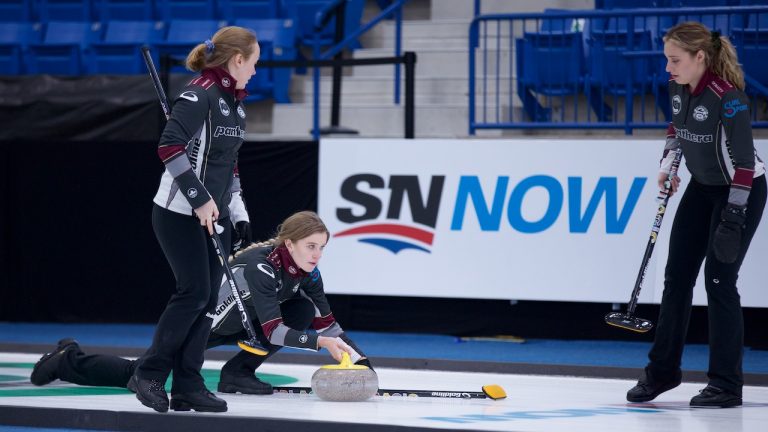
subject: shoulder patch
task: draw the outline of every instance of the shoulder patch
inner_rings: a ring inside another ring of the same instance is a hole
[[[739,111],[748,111],[748,105],[741,101],[738,96],[733,96],[727,98],[723,105],[723,116],[727,118],[733,118]]]
[[[199,99],[197,95],[194,91],[188,91],[190,90],[182,92],[179,96],[179,98],[182,98],[188,100],[192,102],[198,102]]]
[[[275,277],[273,269],[268,265],[264,263],[259,263],[258,265],[257,263],[257,268],[262,272],[266,274],[274,279]]]

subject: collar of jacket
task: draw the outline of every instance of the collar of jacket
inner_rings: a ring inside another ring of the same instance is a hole
[[[202,76],[215,82],[220,89],[226,93],[232,95],[236,100],[241,101],[249,94],[245,89],[236,89],[237,81],[224,68],[218,67],[214,67],[212,68],[207,68],[202,70]]]
[[[695,89],[691,93],[692,96],[699,96],[704,90],[717,76],[712,72],[708,69],[706,69]]]

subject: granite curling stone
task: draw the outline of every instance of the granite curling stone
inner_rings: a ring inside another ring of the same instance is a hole
[[[366,366],[353,364],[348,353],[344,352],[340,364],[323,366],[314,373],[311,380],[312,391],[323,400],[341,402],[365,401],[375,395],[378,390],[378,382],[377,373]]]

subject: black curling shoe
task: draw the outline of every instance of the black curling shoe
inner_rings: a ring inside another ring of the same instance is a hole
[[[191,392],[173,395],[170,404],[170,408],[175,411],[187,411],[194,410],[200,412],[227,412],[227,402],[217,397],[206,389]]]
[[[144,405],[158,412],[167,412],[169,407],[168,397],[164,388],[164,384],[158,380],[150,379],[143,379],[133,375],[127,384],[128,389],[136,394],[137,399]]]
[[[626,398],[629,402],[645,402],[653,400],[662,393],[672,389],[680,385],[682,380],[681,371],[677,370],[671,379],[663,380],[654,379],[646,368],[638,381],[637,385],[628,391]]]
[[[51,352],[43,355],[34,366],[30,378],[31,383],[37,386],[42,386],[50,383],[58,378],[58,368],[61,360],[66,352],[73,349],[79,349],[78,342],[70,338],[66,338],[59,341],[56,348]]]
[[[273,387],[268,383],[263,382],[254,375],[240,376],[226,375],[222,374],[218,386],[218,391],[222,393],[237,393],[259,395],[264,395],[273,394]]]
[[[727,391],[711,385],[708,385],[707,387],[700,391],[700,394],[693,397],[690,402],[690,406],[694,407],[713,408],[725,408],[738,406],[742,406],[742,397]]]

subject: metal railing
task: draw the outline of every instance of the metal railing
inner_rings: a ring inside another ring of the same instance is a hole
[[[471,23],[469,34],[469,133],[474,135],[477,129],[564,128],[623,129],[628,134],[639,128],[664,128],[671,117],[662,37],[671,26],[684,21],[699,21],[732,39],[745,71],[746,90],[752,101],[753,127],[768,127],[768,60],[768,32],[768,6],[741,6],[736,7],[568,11],[562,10],[531,13],[477,15]]]
[[[343,19],[346,0],[335,0],[330,2],[317,13],[315,20],[315,35],[312,47],[314,61],[320,62],[329,60],[333,58],[336,62],[334,66],[331,117],[331,126],[325,130],[329,133],[340,132],[348,132],[339,126],[341,82],[342,77],[341,68],[342,64],[356,64],[348,60],[344,61],[341,55],[344,49],[348,48],[356,39],[385,19],[392,17],[395,23],[394,42],[394,57],[402,60],[388,63],[394,64],[394,104],[400,105],[400,89],[401,73],[400,64],[408,61],[402,54],[402,7],[410,0],[394,0],[376,16],[353,32],[342,39],[344,26]],[[318,139],[322,131],[319,125],[320,111],[320,67],[313,67],[313,120],[312,135],[314,139]],[[319,35],[321,30],[332,16],[336,16],[337,39],[336,43],[325,51],[321,51],[322,48]],[[415,64],[415,55],[411,55],[409,61]],[[412,123],[413,115],[412,106],[410,116]]]

